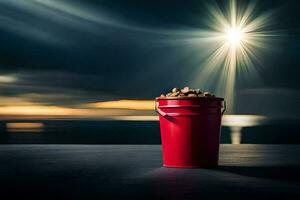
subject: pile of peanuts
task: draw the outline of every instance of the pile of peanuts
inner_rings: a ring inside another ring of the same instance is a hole
[[[189,87],[185,87],[182,89],[174,88],[173,87],[172,92],[165,94],[167,95],[161,94],[160,98],[170,97],[209,97],[207,98],[215,97],[215,95],[209,92],[205,92],[200,90],[201,89],[190,89]]]

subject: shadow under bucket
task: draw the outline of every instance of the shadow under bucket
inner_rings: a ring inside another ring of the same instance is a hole
[[[216,167],[218,166],[221,118],[226,108],[225,103],[223,98],[190,97],[184,97],[180,98],[176,97],[164,97],[162,98],[156,98],[156,110],[159,115],[163,157],[163,166],[166,167],[189,168],[197,168],[201,167],[205,168]]]

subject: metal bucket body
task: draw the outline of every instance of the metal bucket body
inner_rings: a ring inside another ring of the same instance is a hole
[[[161,136],[163,157],[163,166],[168,167],[190,168],[203,167],[216,167],[218,164],[221,122],[223,103],[223,98],[203,98],[156,98],[156,109],[159,114]]]

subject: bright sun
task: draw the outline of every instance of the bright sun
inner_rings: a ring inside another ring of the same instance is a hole
[[[226,30],[226,39],[228,43],[232,46],[236,46],[240,44],[241,43],[243,38],[243,34],[242,30],[236,27],[232,27],[234,28],[230,28]]]

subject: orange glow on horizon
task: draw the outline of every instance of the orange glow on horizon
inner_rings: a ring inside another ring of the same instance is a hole
[[[6,123],[6,128],[9,129],[39,129],[44,128],[44,124],[43,123],[29,122],[15,122],[13,123]]]
[[[74,113],[75,115],[75,112],[73,112],[74,109],[60,107],[54,106],[5,106],[0,108],[0,115],[59,115],[69,115]]]
[[[52,116],[92,116],[113,115],[117,115],[130,114],[130,111],[123,110],[103,110],[95,109],[73,108],[69,108],[54,106],[4,106],[6,107],[1,107],[0,111],[0,115],[31,115]]]
[[[71,108],[59,106],[36,105],[32,105],[28,104],[28,105],[0,106],[0,119],[20,119],[53,118],[101,118],[105,118],[109,119],[115,116],[120,116],[153,115],[152,111],[154,108],[151,109],[146,107],[147,110],[143,110],[141,105],[137,105],[139,109],[134,109],[137,107],[132,107],[133,109],[129,109],[129,107],[126,107],[128,109],[123,109],[124,107],[120,108],[115,106],[104,106],[103,108],[89,105],[83,105],[76,108]]]
[[[11,123],[6,123],[6,128],[7,132],[12,132],[10,133],[17,132],[27,132],[34,133],[43,132],[45,127],[46,126],[42,123],[38,122],[9,122]]]
[[[96,108],[115,109],[123,109],[142,110],[154,110],[154,103],[156,103],[152,100],[114,100],[116,101],[111,101],[92,103],[88,105]]]

